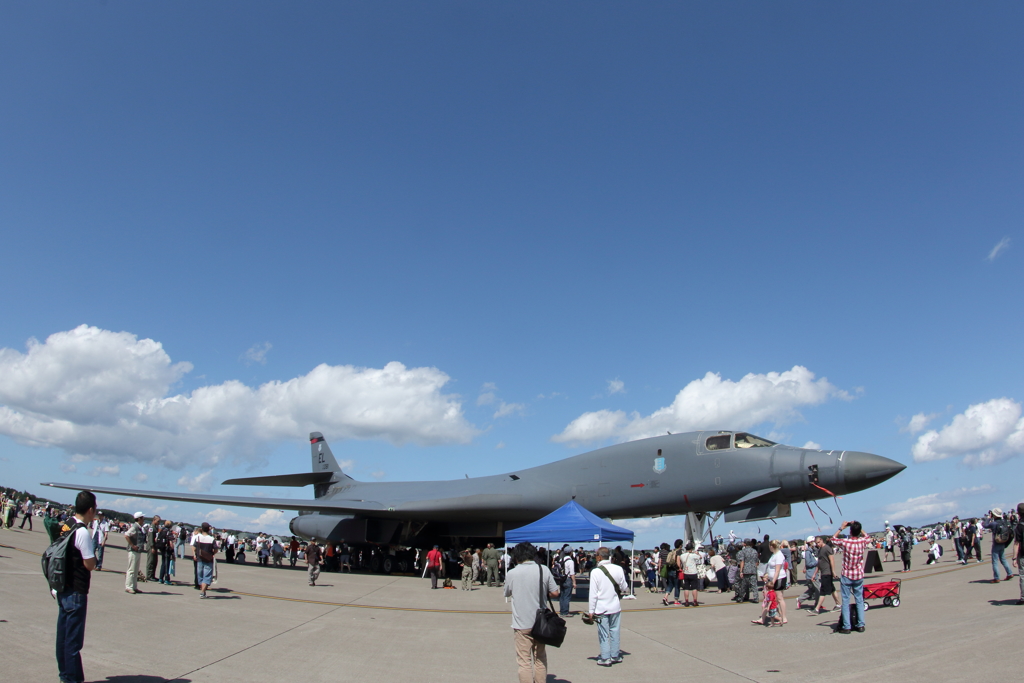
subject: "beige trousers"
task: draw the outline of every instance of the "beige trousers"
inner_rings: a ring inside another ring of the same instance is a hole
[[[126,590],[137,590],[137,577],[139,565],[139,559],[140,553],[128,550],[128,568],[126,574],[125,586]]]
[[[546,646],[542,643],[535,642],[531,635],[531,629],[514,629],[514,638],[518,670],[518,677],[519,683],[545,683],[547,676],[547,665]]]

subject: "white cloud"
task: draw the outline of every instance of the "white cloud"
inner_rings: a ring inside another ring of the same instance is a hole
[[[963,456],[963,462],[970,466],[981,466],[995,464],[1024,453],[1024,421],[1021,404],[1008,398],[1000,398],[972,405],[940,430],[930,430],[921,435],[911,449],[915,462],[925,462]]]
[[[425,445],[469,442],[479,431],[465,419],[458,396],[441,393],[450,377],[434,367],[409,368],[396,361],[381,369],[321,364],[305,375],[282,381],[272,381],[254,388],[234,380],[175,395],[170,388],[193,368],[189,363],[174,363],[158,342],[123,332],[113,332],[83,325],[70,331],[55,333],[42,343],[30,339],[25,353],[3,347],[0,354],[0,433],[26,445],[60,447],[75,458],[156,463],[178,470],[193,463],[209,467],[227,457],[262,463],[276,441],[299,439],[315,429],[334,439],[384,439],[396,444],[411,442]]]
[[[961,488],[950,491],[935,493],[911,498],[905,501],[888,505],[884,509],[891,518],[899,518],[905,522],[919,522],[928,523],[948,519],[957,514],[962,514],[965,508],[962,498],[988,493],[996,491],[993,487],[988,484],[969,488]]]
[[[256,530],[261,530],[268,527],[279,527],[286,517],[285,513],[279,510],[267,510],[257,517],[251,520],[250,525]]]
[[[814,374],[802,366],[794,366],[790,371],[747,375],[737,382],[722,379],[720,374],[709,372],[702,378],[691,382],[677,394],[672,404],[645,417],[635,412],[628,416],[624,411],[603,410],[585,413],[571,422],[561,433],[552,437],[554,442],[583,442],[609,439],[630,440],[673,432],[682,432],[700,429],[748,429],[768,421],[778,424],[800,419],[799,407],[821,404],[831,398],[851,399],[850,395],[834,386],[825,378],[815,380]]]
[[[900,429],[901,433],[917,434],[925,430],[932,421],[940,415],[939,413],[932,413],[928,414],[922,413],[918,413],[911,417]],[[906,419],[901,416],[897,419],[897,423],[901,423]]]
[[[67,463],[62,463],[60,466],[60,470],[64,473],[74,473],[77,471],[77,467],[75,464]]]
[[[496,400],[496,393],[497,388],[494,383],[484,383],[481,388],[481,392],[478,397],[476,403],[478,406],[489,405],[493,404]]]
[[[132,477],[135,482],[143,483],[148,480],[148,474],[140,472]]]
[[[609,397],[617,393],[621,393],[625,392],[624,382],[618,379],[608,381],[607,393]]]
[[[371,477],[378,480],[383,478],[386,476],[386,472],[382,470],[378,470],[371,473]]]
[[[204,492],[209,491],[213,483],[213,471],[209,470],[194,477],[184,475],[178,479],[177,484],[180,486],[185,487],[192,492]]]
[[[813,441],[808,441],[801,447],[805,449],[817,450],[821,450],[821,444]]]
[[[261,344],[255,344],[251,347],[242,355],[247,365],[254,363],[258,363],[262,365],[266,365],[266,357],[268,353],[272,348],[272,344],[268,341]]]
[[[515,403],[508,403],[501,401],[499,406],[493,416],[495,418],[505,417],[506,416],[516,414],[523,414],[525,408],[525,404]]]
[[[102,475],[119,476],[120,468],[117,464],[112,466],[97,466],[85,474],[88,476],[96,477]]]
[[[497,444],[496,443],[495,449],[504,449],[507,445],[502,441]]]
[[[140,510],[144,512],[151,506],[154,505],[154,501],[141,499],[136,497],[126,497],[109,499],[98,497],[97,502],[97,507],[103,509],[114,510],[130,514]]]
[[[1000,255],[1010,246],[1011,239],[1007,236],[1001,240],[992,248],[987,257],[987,260],[991,262],[995,260]]]
[[[235,523],[242,519],[238,513],[230,510],[226,510],[222,508],[217,508],[202,516],[202,520],[215,524]]]

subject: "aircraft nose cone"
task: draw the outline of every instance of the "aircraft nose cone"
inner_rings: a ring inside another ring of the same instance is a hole
[[[885,457],[865,452],[847,452],[843,455],[846,489],[851,492],[863,490],[872,487],[889,479],[905,469],[905,465]]]

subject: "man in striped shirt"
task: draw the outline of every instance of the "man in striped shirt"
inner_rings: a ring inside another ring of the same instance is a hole
[[[850,601],[851,592],[856,599],[858,618],[855,630],[862,633],[865,629],[865,606],[863,597],[864,565],[865,549],[872,538],[863,532],[861,523],[857,521],[850,522],[844,521],[833,537],[833,545],[843,550],[843,565],[840,579],[841,597],[841,618],[838,633],[847,634],[851,632]],[[851,528],[849,538],[839,536],[847,527]]]

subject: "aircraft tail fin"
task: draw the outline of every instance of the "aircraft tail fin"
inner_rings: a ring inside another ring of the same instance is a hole
[[[342,471],[322,433],[318,432],[311,432],[310,437],[312,468],[313,473],[328,472],[336,474],[335,479],[339,481],[350,480],[353,479]]]

